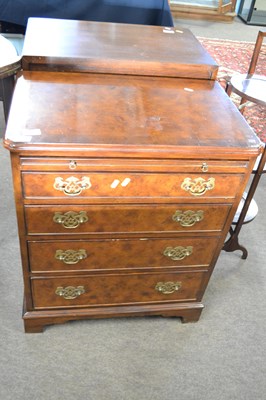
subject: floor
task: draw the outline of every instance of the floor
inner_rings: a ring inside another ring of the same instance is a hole
[[[216,38],[242,41],[255,42],[257,35],[258,31],[261,27],[255,26],[247,25],[243,22],[237,17],[232,23],[227,23],[215,21],[208,21],[193,19],[195,20],[185,19],[175,19],[174,23],[178,27],[188,28],[193,32],[195,36],[210,38]]]

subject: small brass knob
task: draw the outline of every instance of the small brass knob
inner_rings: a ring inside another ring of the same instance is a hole
[[[77,162],[73,160],[72,159],[69,163],[69,169],[71,169],[72,170],[77,168]]]
[[[208,164],[205,162],[203,162],[201,168],[202,172],[207,172],[209,167],[208,168]]]

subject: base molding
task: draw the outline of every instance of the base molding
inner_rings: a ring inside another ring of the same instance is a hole
[[[149,316],[156,315],[164,317],[180,317],[183,323],[194,322],[198,321],[204,307],[202,303],[192,302],[194,303],[182,303],[178,304],[174,303],[154,305],[147,305],[117,306],[75,309],[38,310],[32,311],[23,311],[24,328],[26,333],[39,333],[43,332],[44,327],[48,325],[60,324],[75,320],[104,318],[121,317],[128,317]]]

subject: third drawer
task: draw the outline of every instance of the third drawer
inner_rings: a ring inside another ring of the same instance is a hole
[[[203,266],[207,267],[211,262],[220,239],[216,237],[179,237],[181,238],[157,239],[146,238],[130,239],[113,239],[82,241],[28,241],[31,271],[39,273],[44,272],[64,271],[68,272],[90,270],[100,270],[139,269],[174,267],[194,267]]]

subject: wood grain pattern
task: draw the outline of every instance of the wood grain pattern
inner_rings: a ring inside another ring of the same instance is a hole
[[[23,51],[23,69],[42,70],[58,70],[82,72],[147,75],[215,79],[218,69],[215,62],[199,43],[192,33],[186,29],[139,25],[129,25],[118,23],[110,23],[86,21],[79,21],[32,18],[28,22]],[[46,32],[45,37],[41,32]]]
[[[25,206],[25,214],[27,231],[28,235],[47,235],[55,234],[60,235],[73,236],[82,234],[91,235],[96,234],[133,233],[149,233],[154,235],[156,233],[178,232],[221,231],[230,210],[230,205],[220,204],[215,205],[199,204],[154,205],[118,205],[93,205],[89,206],[85,205],[79,206],[73,205],[43,206]],[[65,228],[62,224],[54,222],[54,217],[55,213],[63,214],[70,212],[80,213],[81,211],[85,211],[89,221],[71,229]],[[204,214],[203,219],[190,226],[182,226],[179,221],[172,220],[177,210],[184,212],[190,210],[194,212],[203,211]]]
[[[174,267],[208,267],[212,259],[213,254],[217,247],[218,241],[217,237],[200,237],[202,238],[188,237],[181,237],[162,239],[149,239],[145,238],[129,239],[111,239],[87,241],[78,240],[76,241],[62,241],[58,240],[49,242],[41,241],[28,242],[31,272],[55,272],[62,271],[66,272],[90,270],[102,270],[144,269]],[[86,253],[87,257],[72,265],[66,264],[55,257],[57,250],[66,251],[70,249],[77,251],[82,248]],[[174,248],[179,246],[185,248],[193,246],[192,254],[180,260],[174,260],[164,255],[165,249],[169,247]]]
[[[126,174],[120,173],[86,173],[81,174],[60,172],[60,174],[44,173],[23,173],[22,178],[23,192],[26,199],[46,198],[59,199],[63,198],[65,202],[72,202],[74,197],[87,203],[97,199],[116,198],[118,202],[120,198],[130,201],[137,197],[140,202],[144,202],[148,199],[161,198],[165,201],[169,198],[193,198],[192,192],[182,189],[182,184],[187,177],[193,181],[199,177],[207,181],[211,178],[215,178],[215,187],[207,191],[200,197],[209,198],[224,198],[233,199],[237,193],[243,179],[242,175],[233,174],[229,176],[226,174],[213,175],[207,174],[196,175],[180,174],[155,174],[151,173],[141,174],[136,174],[130,173]],[[67,182],[68,179],[74,177],[80,182],[84,177],[89,179],[91,183],[91,187],[83,190],[77,195],[70,196],[62,191],[55,189],[54,184],[57,177],[62,178],[62,182]],[[125,186],[122,183],[129,179],[129,183]]]
[[[89,307],[103,305],[121,305],[141,303],[150,303],[157,302],[162,303],[172,301],[196,301],[198,296],[204,273],[203,271],[191,273],[133,274],[106,275],[97,276],[93,275],[81,277],[61,278],[35,278],[31,281],[33,292],[33,298],[35,309],[57,307],[70,308],[76,306],[85,306]],[[62,297],[55,294],[57,287],[67,287],[70,286],[84,286],[85,293],[72,300],[67,300]],[[170,281],[180,281],[182,286],[179,290],[171,294],[164,294],[155,290],[156,284],[160,282]]]
[[[9,122],[6,133],[6,143],[12,145],[13,150],[33,149],[43,151],[48,147],[48,155],[52,155],[49,150],[53,143],[53,150],[75,154],[90,153],[97,157],[100,151],[101,157],[127,157],[132,154],[142,158],[150,156],[168,159],[172,151],[177,159],[179,154],[189,153],[194,159],[200,157],[206,158],[206,154],[225,152],[238,153],[240,158],[242,151],[248,147],[255,152],[260,141],[252,134],[248,125],[217,82],[196,79],[192,80],[148,77],[131,77],[114,75],[38,72],[26,72],[19,78],[13,98]],[[229,160],[233,158],[227,153]]]

